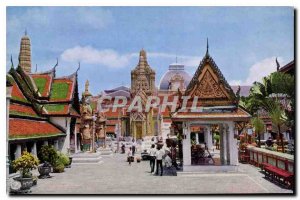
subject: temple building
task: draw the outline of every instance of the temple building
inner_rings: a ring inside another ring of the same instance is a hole
[[[172,92],[177,92],[178,88],[180,91],[184,91],[189,83],[191,79],[191,76],[184,70],[184,66],[183,64],[175,63],[169,65],[169,70],[165,73],[161,79],[159,86],[159,91],[160,93],[174,91]]]
[[[80,117],[78,90],[77,71],[69,76],[57,77],[56,74],[57,63],[53,68],[48,71],[40,72],[32,72],[31,65],[30,38],[26,35],[21,40],[18,68],[14,68],[13,61],[11,67],[7,74],[7,88],[11,88],[11,94],[8,94],[9,100],[7,106],[9,111],[9,115],[7,120],[8,128],[9,156],[11,161],[21,156],[22,151],[26,150],[37,155],[42,145],[47,144],[52,144],[58,150],[67,153],[73,149],[72,145],[74,138],[76,118]]]
[[[179,105],[176,112],[171,115],[173,130],[182,136],[183,162],[183,170],[186,171],[210,170],[214,169],[217,171],[236,171],[238,162],[238,150],[237,146],[235,124],[241,121],[249,121],[251,115],[238,106],[239,98],[239,92],[235,94],[216,64],[213,59],[209,54],[208,49],[183,95],[191,97],[187,102],[187,109],[183,111]],[[213,155],[205,157],[206,151],[209,155],[213,147],[213,134],[216,130],[219,132],[220,140],[220,157],[212,159]],[[197,109],[193,111],[194,97],[197,97],[196,105]],[[204,144],[204,149],[199,145]]]
[[[172,130],[171,124],[172,124],[170,109],[166,109],[162,111],[158,108],[154,108],[147,112],[127,112],[129,105],[137,94],[142,98],[146,98],[152,95],[159,97],[162,103],[164,97],[168,97],[168,102],[173,101],[174,96],[178,95],[178,91],[184,93],[192,79],[191,75],[187,73],[183,64],[177,63],[170,64],[168,69],[165,74],[161,77],[158,87],[155,87],[155,73],[148,63],[146,52],[145,50],[141,50],[137,66],[131,71],[131,88],[124,86],[102,91],[99,95],[91,97],[91,105],[93,110],[99,110],[99,99],[104,98],[111,98],[101,103],[103,108],[108,108],[108,110],[105,114],[107,118],[106,129],[107,136],[117,137],[116,126],[120,126],[120,136],[129,136],[140,139],[146,136],[161,136],[164,138],[175,134]],[[251,86],[230,86],[226,86],[230,88],[234,94],[239,91],[240,96],[248,96]],[[115,98],[120,96],[126,97],[127,103],[123,108],[117,107],[113,113],[113,108],[108,105],[112,104],[115,100]],[[203,132],[203,127],[192,127],[195,132]]]

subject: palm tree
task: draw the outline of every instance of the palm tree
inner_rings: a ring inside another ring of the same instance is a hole
[[[281,139],[281,145],[283,149],[283,142],[282,135],[280,130],[280,126],[285,123],[292,127],[293,132],[294,134],[294,125],[295,95],[295,83],[294,76],[280,72],[275,72],[264,78],[263,79],[262,83],[258,82],[254,82],[252,89],[251,87],[249,98],[252,100],[248,100],[248,108],[252,109],[257,107],[258,104],[258,108],[263,109],[268,112],[273,124],[277,127],[279,135]],[[282,98],[283,101],[279,102],[279,98]]]
[[[257,132],[258,138],[258,147],[262,146],[261,145],[260,136],[260,134],[262,134],[264,130],[264,123],[262,119],[257,116],[253,118],[252,117],[251,123],[255,129],[256,134]]]
[[[287,117],[285,112],[280,102],[276,99],[268,99],[264,102],[264,106],[268,108],[269,114],[271,118],[273,124],[277,127],[278,131],[277,139],[278,137],[280,140],[282,151],[283,153],[284,151],[284,149],[283,136],[281,132],[281,126],[287,122]]]

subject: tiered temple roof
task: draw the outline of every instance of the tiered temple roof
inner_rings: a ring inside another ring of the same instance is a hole
[[[12,85],[12,89],[11,100],[9,108],[9,140],[16,140],[33,139],[38,138],[63,136],[66,134],[66,130],[51,122],[49,118],[52,117],[79,117],[79,104],[77,78],[77,72],[69,76],[57,78],[55,75],[55,68],[56,66],[49,71],[38,73],[28,73],[19,65],[16,69],[12,66],[7,75],[7,84]]]
[[[209,54],[208,49],[204,57],[200,63],[193,77],[186,90],[184,95],[192,97],[187,103],[187,110],[183,111],[178,108],[177,112],[172,113],[172,121],[209,120],[219,120],[242,121],[247,121],[252,116],[244,110],[238,106],[238,98],[231,87],[228,83],[213,59]],[[191,107],[193,104],[193,96],[198,98],[196,108],[192,109]]]

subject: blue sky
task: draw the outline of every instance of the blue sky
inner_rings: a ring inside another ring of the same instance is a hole
[[[89,79],[91,92],[95,95],[99,93],[104,89],[108,89],[122,85],[130,85],[130,72],[138,63],[138,52],[143,48],[148,52],[148,64],[156,71],[156,80],[157,86],[163,74],[167,71],[169,64],[174,63],[177,55],[179,62],[186,65],[186,69],[192,76],[206,51],[206,38],[209,38],[209,51],[225,77],[230,84],[248,85],[275,70],[276,69],[275,58],[277,58],[282,66],[294,59],[294,10],[290,7],[7,7],[7,61],[6,70],[10,68],[10,55],[13,55],[14,65],[17,66],[20,40],[26,28],[31,41],[32,49],[32,58],[33,72],[37,64],[39,72],[53,67],[58,59],[57,76],[72,74],[77,68],[79,60],[81,64],[79,75],[79,90],[83,91],[85,79]]]

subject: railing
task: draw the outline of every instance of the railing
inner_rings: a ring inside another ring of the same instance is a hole
[[[294,173],[294,156],[292,155],[282,153],[278,152],[271,151],[266,149],[259,148],[251,146],[248,146],[247,149],[249,152],[250,160],[250,164],[252,164],[256,166],[261,167],[262,163],[267,163],[271,165],[289,172]]]

